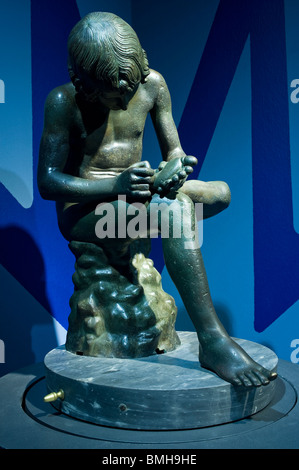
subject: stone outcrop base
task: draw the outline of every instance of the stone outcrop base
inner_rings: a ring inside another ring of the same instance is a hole
[[[153,261],[147,258],[143,253],[138,251],[123,261],[127,263],[127,276],[120,274],[119,270],[111,265],[111,261],[100,247],[91,243],[71,242],[70,248],[76,258],[75,271],[73,278],[75,289],[70,301],[71,310],[66,345],[67,350],[78,355],[126,358],[146,356],[175,349],[180,343],[179,339],[174,327],[177,313],[177,309],[173,298],[164,292],[162,288],[160,275],[153,265]]]

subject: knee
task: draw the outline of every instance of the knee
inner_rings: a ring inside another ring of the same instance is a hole
[[[218,204],[223,206],[223,208],[227,207],[230,203],[231,199],[231,193],[228,184],[223,181],[212,181],[206,182],[198,180],[187,180],[179,191],[180,195],[184,194],[190,198],[195,203],[202,203],[205,205],[211,205]]]
[[[227,183],[222,181],[218,181],[220,182],[217,182],[218,188],[218,194],[219,202],[223,204],[224,208],[226,208],[230,205],[231,199],[231,192],[229,187]]]

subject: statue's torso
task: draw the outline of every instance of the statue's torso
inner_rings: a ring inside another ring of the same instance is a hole
[[[142,159],[142,144],[145,122],[148,113],[153,106],[153,100],[148,92],[143,85],[139,85],[139,87],[132,99],[129,101],[127,110],[111,110],[104,114],[101,109],[94,104],[90,107],[86,106],[78,106],[76,114],[76,132],[79,132],[81,139],[74,139],[74,148],[70,151],[78,152],[79,149],[82,156],[78,171],[78,176],[90,179],[97,179],[103,177],[112,176],[122,171]],[[81,148],[78,149],[78,141]]]

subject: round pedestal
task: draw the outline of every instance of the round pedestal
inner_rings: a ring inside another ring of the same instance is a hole
[[[73,355],[62,347],[50,351],[45,357],[46,381],[49,392],[64,391],[64,399],[59,399],[53,402],[53,406],[67,415],[92,423],[127,429],[148,430],[171,430],[199,428],[236,421],[258,412],[267,406],[273,397],[275,390],[276,380],[268,385],[256,388],[234,387],[221,379],[215,374],[200,367],[198,360],[198,340],[195,332],[179,332],[181,346],[169,353],[135,359],[97,358]],[[245,340],[235,339],[246,352],[257,362],[271,371],[276,371],[278,360],[276,355],[266,347]]]
[[[167,453],[167,455],[182,453],[186,456],[196,454],[200,465],[202,458],[201,449],[299,449],[299,436],[297,431],[299,419],[299,366],[280,359],[278,363],[278,372],[273,399],[264,409],[248,418],[216,426],[195,429],[150,431],[141,431],[102,426],[77,419],[57,411],[50,403],[44,402],[43,397],[47,393],[44,363],[33,364],[23,369],[12,372],[0,378],[0,401],[3,405],[0,409],[0,449],[70,449],[101,450],[104,455],[138,455],[138,460],[143,468],[148,455],[151,457],[157,453]],[[101,451],[98,455],[101,464]]]

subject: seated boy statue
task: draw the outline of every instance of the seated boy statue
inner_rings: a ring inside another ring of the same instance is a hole
[[[71,82],[55,88],[49,95],[46,102],[44,130],[41,143],[38,176],[39,189],[43,198],[56,201],[59,227],[66,240],[93,243],[109,251],[109,242],[114,250],[116,240],[100,239],[95,232],[95,226],[101,216],[96,214],[95,209],[99,203],[115,203],[116,225],[120,208],[119,196],[126,197],[122,200],[124,205],[134,202],[144,203],[148,209],[153,202],[162,201],[171,204],[176,200],[172,221],[181,219],[174,214],[176,210],[188,215],[193,229],[197,223],[194,202],[203,202],[204,217],[208,217],[227,207],[230,201],[230,193],[226,183],[220,182],[185,181],[197,162],[196,157],[184,155],[172,116],[170,95],[163,77],[157,72],[149,68],[146,56],[133,29],[116,15],[109,13],[96,12],[87,15],[71,31],[68,43]],[[236,386],[255,386],[266,385],[277,376],[252,360],[240,346],[230,338],[217,316],[211,298],[201,253],[196,235],[189,241],[183,231],[180,237],[173,237],[170,228],[170,236],[162,239],[163,252],[167,269],[182,299],[196,330],[199,342],[199,360],[202,366],[213,371],[225,380]],[[160,144],[163,162],[158,169],[152,169],[149,162],[142,161],[142,144],[145,122],[149,113]],[[129,236],[116,241],[125,252],[133,241]],[[159,222],[159,229],[163,223],[163,213]],[[190,245],[185,249],[186,239]]]

